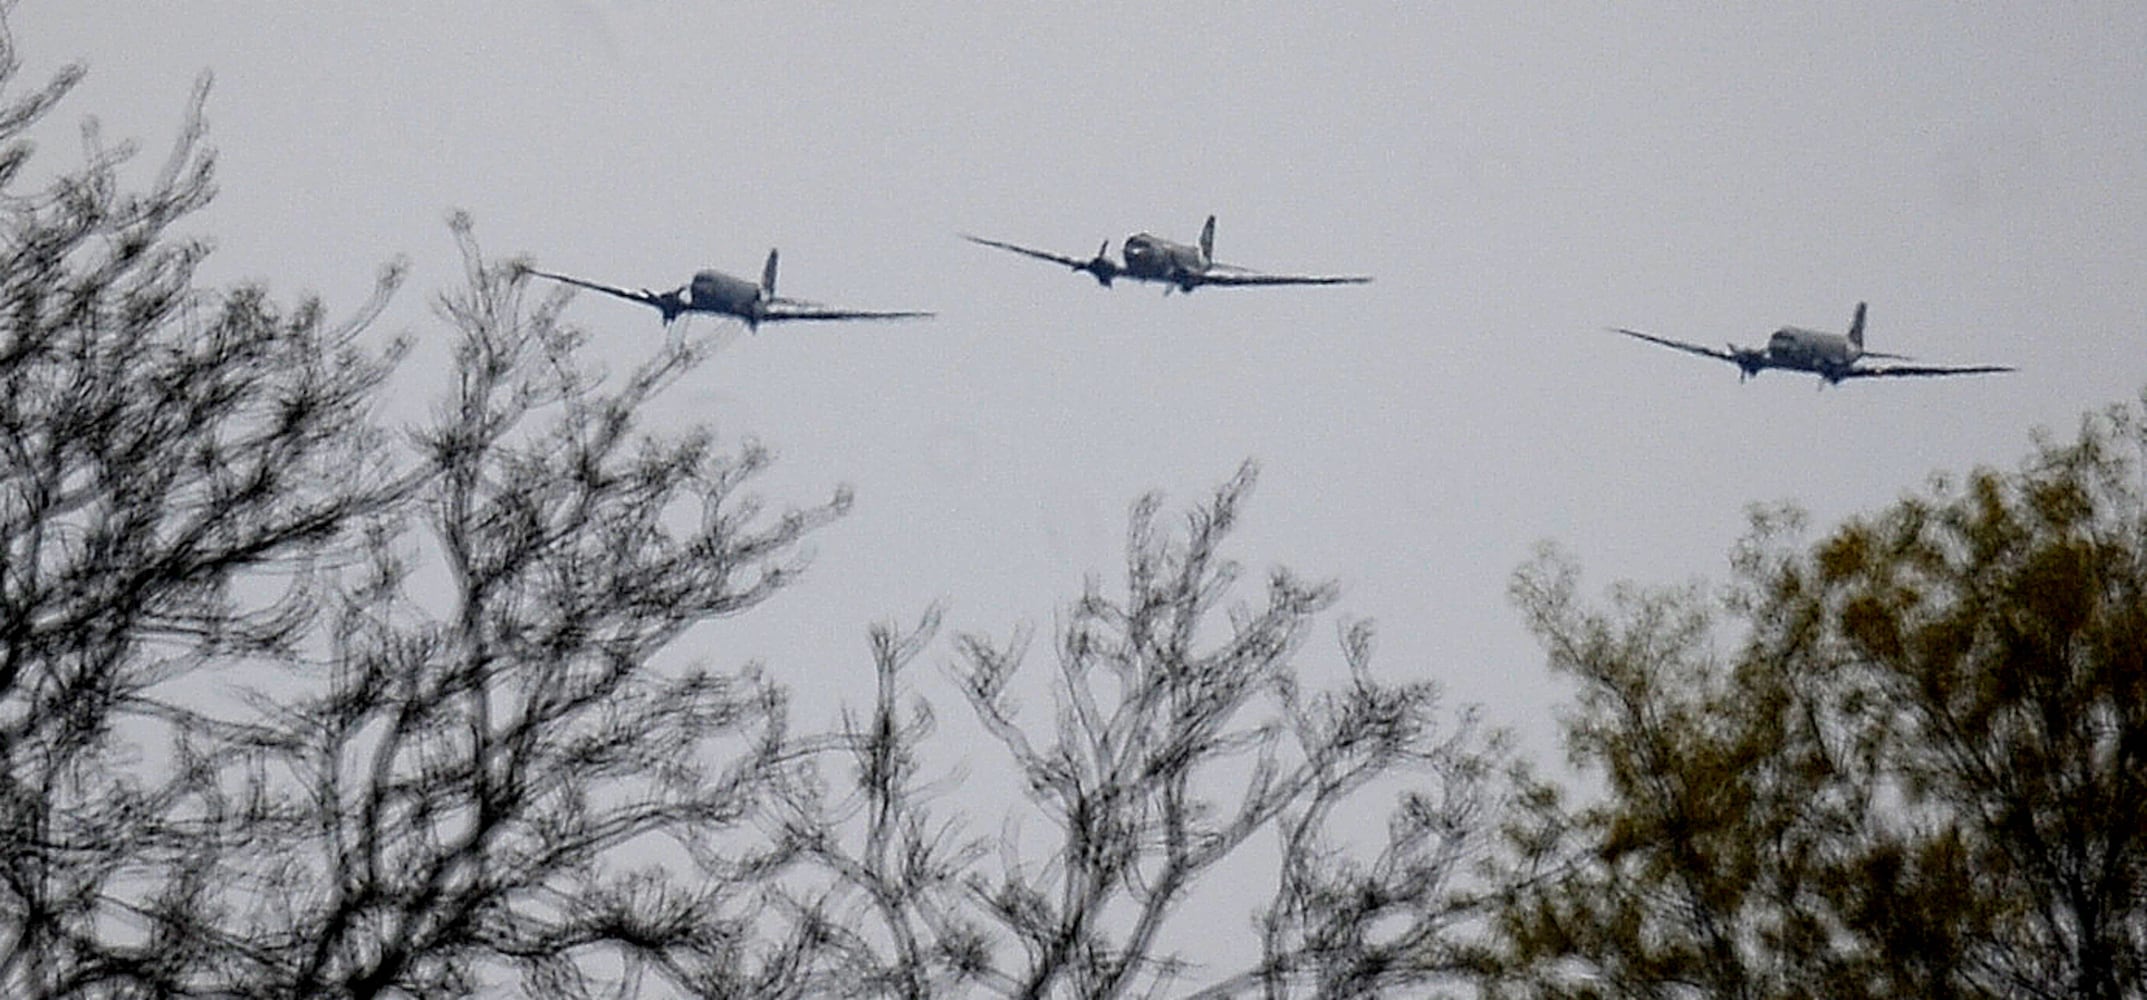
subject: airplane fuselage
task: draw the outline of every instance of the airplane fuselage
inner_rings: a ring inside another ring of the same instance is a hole
[[[1198,247],[1179,243],[1143,232],[1126,237],[1122,247],[1125,275],[1136,279],[1174,283],[1189,291],[1197,277],[1208,269],[1210,263]]]
[[[687,287],[688,308],[699,311],[708,311],[749,318],[756,314],[764,296],[764,290],[759,284],[715,270],[704,270],[695,274]]]
[[[1769,366],[1813,372],[1832,378],[1852,367],[1864,352],[1847,337],[1840,334],[1795,327],[1783,327],[1771,336],[1765,350],[1765,358]]]

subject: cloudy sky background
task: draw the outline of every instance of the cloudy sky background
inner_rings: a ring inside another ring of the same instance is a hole
[[[223,195],[195,224],[218,245],[204,275],[357,306],[381,262],[407,255],[414,280],[377,331],[420,338],[389,420],[423,420],[451,336],[428,305],[459,273],[444,214],[467,208],[489,252],[628,286],[672,287],[707,265],[747,275],[778,245],[785,293],[852,307],[938,309],[935,322],[772,326],[738,337],[661,404],[660,419],[760,437],[780,454],[765,491],[801,503],[853,483],[855,514],[820,535],[808,580],[767,608],[709,634],[716,663],[761,657],[820,721],[865,693],[864,625],[947,601],[950,628],[1005,635],[1019,622],[1047,631],[1086,573],[1118,571],[1127,505],[1149,488],[1190,503],[1252,456],[1265,470],[1235,551],[1256,572],[1275,564],[1343,581],[1347,612],[1381,622],[1380,668],[1391,676],[1430,677],[1550,753],[1550,711],[1565,695],[1503,596],[1509,574],[1545,538],[1575,551],[1592,581],[1722,579],[1749,502],[1796,500],[1824,524],[1889,503],[1937,471],[2016,463],[2036,425],[2069,435],[2082,411],[2136,396],[2147,367],[2147,6],[2136,3],[1700,5],[659,4],[586,2],[329,5],[28,0],[8,20],[31,78],[78,58],[92,71],[46,137],[46,168],[74,162],[73,122],[94,113],[110,136],[143,140],[145,176],[174,132],[195,74],[217,74],[208,112]],[[1213,290],[1165,299],[1153,285],[1116,287],[957,240],[963,231],[1079,254],[1143,228],[1190,241],[1207,213],[1219,215],[1218,258],[1258,268],[1376,274],[1358,288]],[[1774,373],[1740,386],[1734,368],[1606,334],[1613,324],[1710,344],[1756,344],[1783,323],[1837,329],[1868,299],[1870,346],[1938,363],[2014,363],[2017,375],[1843,385]],[[584,293],[568,313],[620,369],[661,336],[653,311]],[[1315,675],[1338,664],[1324,636],[1305,659]],[[919,676],[951,717],[957,700],[931,673]]]

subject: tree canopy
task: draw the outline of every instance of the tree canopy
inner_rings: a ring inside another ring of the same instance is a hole
[[[2147,478],[2147,402],[2087,416],[2075,441],[2042,440],[2019,470],[1937,479],[1923,492],[1799,547],[1800,515],[1783,509],[1756,512],[1752,536],[1736,551],[1737,584],[1724,593],[1619,587],[1608,611],[1583,606],[1571,562],[1551,553],[1518,574],[1512,590],[1559,669],[1581,687],[1567,727],[1573,759],[1604,777],[1605,799],[1584,809],[1542,809],[1529,830],[1564,840],[1572,858],[1558,876],[1518,894],[1503,919],[1516,969],[1508,989],[1608,996],[2138,996],[2147,965]],[[1715,650],[1712,626],[1726,617],[1743,623],[1744,639],[1730,654]]]

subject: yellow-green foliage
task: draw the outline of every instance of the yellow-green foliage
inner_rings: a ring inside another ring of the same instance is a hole
[[[1581,607],[1570,566],[1550,556],[1521,571],[1513,591],[1558,669],[1581,688],[1567,729],[1574,760],[1604,777],[1602,801],[1576,812],[1545,801],[1523,829],[1540,857],[1546,836],[1562,837],[1567,861],[1517,892],[1502,920],[1506,960],[1493,992],[1581,996],[2138,996],[2147,973],[2147,451],[2146,401],[2088,416],[2073,443],[2041,441],[2018,471],[1976,470],[1800,545],[1794,513],[1760,511],[1735,560],[1743,576],[1721,604],[1746,630],[1734,659],[1723,662],[1707,627],[1719,608],[1696,590],[1616,589],[1609,612]]]

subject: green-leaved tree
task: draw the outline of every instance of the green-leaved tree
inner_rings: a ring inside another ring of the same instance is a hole
[[[1512,591],[1559,669],[1580,686],[1567,729],[1572,758],[1602,778],[1605,797],[1584,809],[1545,805],[1525,829],[1534,842],[1563,844],[1562,874],[1518,895],[1501,920],[1511,962],[1498,988],[1512,993],[1618,997],[2139,997],[2147,987],[2147,485],[2147,404],[2090,415],[2072,443],[2043,440],[2019,470],[1936,480],[1927,491],[1799,547],[1794,512],[1762,511],[1736,558],[1740,583],[1718,600],[1697,590],[1616,589],[1608,611],[1583,604],[1570,563],[1549,555],[1519,573]],[[1724,616],[1743,623],[1742,644],[1722,653],[1709,640]]]

